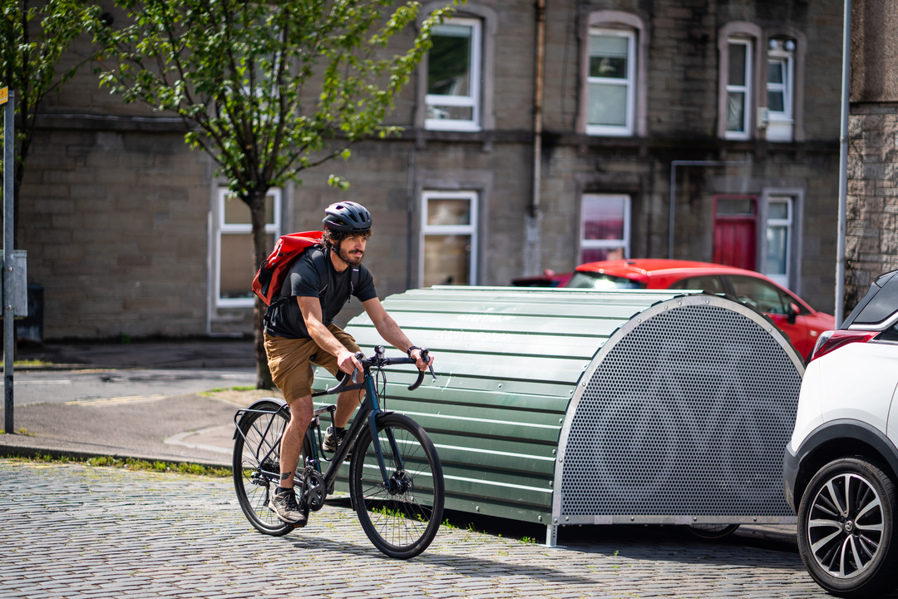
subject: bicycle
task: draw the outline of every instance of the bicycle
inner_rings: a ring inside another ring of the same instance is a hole
[[[364,389],[364,398],[345,436],[330,460],[324,456],[320,420],[321,414],[330,413],[332,420],[336,405],[330,405],[316,409],[304,439],[295,481],[298,502],[313,511],[321,510],[328,494],[332,493],[337,475],[345,459],[349,462],[349,486],[351,503],[369,540],[381,551],[390,557],[407,559],[422,553],[435,537],[441,523],[444,503],[444,483],[441,465],[434,445],[425,430],[408,416],[383,410],[381,400],[385,400],[386,378],[383,370],[386,366],[415,363],[414,358],[385,358],[383,346],[376,346],[373,357],[367,358],[360,352],[356,354],[363,368],[362,383],[355,383],[356,374],[345,376],[334,388],[312,394],[317,397],[358,389]],[[233,469],[236,492],[242,511],[254,527],[263,534],[279,536],[289,533],[296,525],[282,522],[267,506],[280,478],[279,457],[280,441],[290,416],[286,401],[266,397],[235,413]],[[408,390],[414,390],[422,383],[425,374],[422,370]],[[423,350],[421,358],[428,362],[427,350]],[[322,463],[328,464],[322,473]],[[436,380],[431,366],[430,375]]]

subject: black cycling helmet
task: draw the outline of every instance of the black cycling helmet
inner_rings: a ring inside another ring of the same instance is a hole
[[[358,233],[364,233],[371,230],[372,219],[369,211],[359,204],[351,201],[345,201],[332,204],[325,209],[326,215],[322,222],[325,229],[337,232]]]

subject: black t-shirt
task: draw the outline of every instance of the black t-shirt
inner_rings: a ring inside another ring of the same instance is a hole
[[[352,295],[364,302],[377,296],[372,276],[364,265],[360,265],[357,280],[353,289],[351,284],[352,274],[352,266],[341,273],[335,271],[330,258],[329,251],[320,246],[314,246],[304,251],[291,267],[284,281],[278,298],[274,300],[267,310],[264,319],[265,330],[268,334],[288,338],[310,338],[303,319],[296,297],[318,297],[321,305],[322,321],[325,326],[330,325]]]

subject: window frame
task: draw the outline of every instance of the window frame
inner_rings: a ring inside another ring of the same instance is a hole
[[[765,102],[767,106],[768,123],[766,134],[766,138],[771,141],[785,142],[792,141],[796,136],[795,130],[797,107],[797,76],[796,57],[800,43],[795,39],[779,37],[771,37],[768,42],[768,49],[766,63],[768,77],[765,77]],[[774,111],[770,109],[768,98],[771,85],[768,80],[771,62],[784,62],[783,70],[784,80],[782,87],[784,111]],[[779,47],[791,42],[794,46],[792,50]],[[778,44],[776,48],[770,48],[774,43]]]
[[[757,137],[757,115],[759,104],[758,90],[762,88],[759,76],[767,74],[761,60],[763,33],[760,27],[752,23],[740,21],[725,23],[718,31],[718,105],[717,136],[721,139],[726,139],[736,141],[749,140]],[[745,119],[749,122],[745,132],[731,132],[727,130],[728,119],[729,48],[731,42],[750,42],[749,60],[746,64],[751,69],[750,78],[746,80],[751,88],[746,99]]]
[[[480,193],[476,190],[467,189],[461,190],[444,190],[429,189],[421,191],[421,214],[418,250],[418,288],[424,286],[425,251],[426,239],[428,235],[470,235],[471,243],[468,278],[464,285],[476,285],[478,273],[478,222]],[[470,222],[465,225],[428,225],[428,202],[433,199],[466,199],[470,201]]]
[[[641,137],[647,134],[648,64],[650,35],[642,19],[635,14],[613,10],[597,10],[588,13],[578,22],[579,56],[579,71],[578,102],[575,129],[578,134],[587,135],[598,135],[587,131],[588,118],[589,36],[591,30],[609,30],[630,32],[635,35],[634,57],[630,62],[635,70],[632,94],[633,116],[632,130],[626,136]]]
[[[238,298],[222,298],[221,293],[221,272],[223,264],[221,252],[223,235],[247,235],[252,236],[252,224],[229,224],[225,222],[225,203],[230,196],[240,202],[228,188],[220,186],[217,191],[214,239],[213,295],[215,308],[245,308],[254,306],[255,300],[250,288],[251,280],[247,280],[248,297]],[[276,239],[282,234],[283,196],[281,188],[272,187],[266,192],[266,196],[273,196],[273,223],[266,223],[265,232],[271,235]]]
[[[792,276],[793,264],[793,243],[795,232],[795,210],[796,198],[785,195],[772,195],[766,198],[766,215],[764,230],[764,265],[763,274],[783,287],[789,289]],[[767,260],[768,250],[768,233],[773,228],[786,228],[785,258],[786,274],[769,273]],[[770,217],[770,206],[774,203],[786,203],[788,216],[786,219],[775,219]]]
[[[602,27],[590,27],[588,31],[586,55],[586,127],[585,131],[587,135],[606,136],[633,136],[635,129],[635,106],[637,63],[638,58],[637,53],[636,32],[632,30],[617,29]],[[594,77],[589,74],[589,62],[592,55],[589,50],[589,42],[593,36],[622,37],[627,38],[627,75],[625,79]],[[589,123],[589,114],[590,86],[594,83],[624,87],[626,90],[625,113],[625,122],[624,126],[606,125],[594,125]]]
[[[468,26],[472,27],[470,61],[469,68],[470,92],[468,96],[457,96],[434,94],[427,93],[427,79],[429,72],[429,64],[425,67],[424,78],[424,128],[428,130],[459,131],[480,131],[482,127],[482,101],[481,82],[484,70],[483,59],[483,35],[484,25],[481,18],[461,17],[447,19],[442,25],[455,25]],[[431,105],[471,107],[473,116],[470,120],[450,119],[432,119],[427,117],[427,113]]]
[[[744,46],[745,56],[745,70],[743,74],[744,85],[730,84],[729,77],[730,68],[728,59],[726,74],[726,92],[724,100],[726,105],[725,120],[725,137],[729,139],[740,140],[750,139],[752,122],[751,116],[754,105],[753,83],[752,79],[754,71],[753,64],[753,40],[741,37],[730,37],[726,42],[728,58],[730,51],[730,47],[735,45]],[[744,96],[743,131],[729,130],[729,110],[728,106],[730,93],[742,93]]]
[[[580,205],[579,240],[578,255],[579,263],[586,263],[582,253],[586,250],[605,249],[623,249],[623,259],[628,259],[630,256],[632,201],[631,195],[625,194],[597,193],[584,193],[581,198]],[[605,240],[591,240],[585,239],[585,206],[587,201],[597,199],[624,200],[623,229],[623,239]]]
[[[768,115],[770,120],[778,120],[787,121],[791,123],[792,119],[794,99],[794,60],[792,56],[772,56],[768,54],[768,73],[769,75],[771,63],[783,63],[783,84],[772,83],[768,80],[767,84],[768,104]],[[778,91],[782,93],[784,111],[777,111],[769,107],[769,95],[772,91]]]

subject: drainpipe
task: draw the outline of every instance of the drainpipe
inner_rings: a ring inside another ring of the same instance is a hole
[[[526,245],[524,269],[526,274],[531,276],[539,274],[541,260],[540,229],[541,214],[540,201],[541,173],[542,108],[544,77],[545,17],[545,0],[537,0],[536,7],[537,32],[533,118],[534,139],[533,144],[532,189],[532,197],[526,224]]]
[[[840,327],[843,320],[844,310],[844,292],[847,216],[847,176],[850,76],[851,13],[852,0],[845,0],[844,13],[841,107],[840,152],[838,220],[837,241],[836,283],[834,319],[836,328]]]

